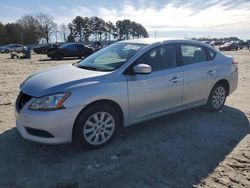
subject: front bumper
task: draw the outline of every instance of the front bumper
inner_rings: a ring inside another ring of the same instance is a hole
[[[33,141],[41,143],[50,144],[57,144],[68,143],[72,141],[72,132],[74,123],[77,116],[82,109],[82,107],[78,107],[66,108],[61,110],[53,111],[38,111],[30,110],[26,107],[29,105],[25,105],[23,109],[19,113],[15,109],[16,125],[19,132],[23,138]],[[47,132],[52,136],[45,136],[42,134],[38,136],[38,134],[34,134],[34,131],[28,131],[31,130],[37,130],[41,132]]]

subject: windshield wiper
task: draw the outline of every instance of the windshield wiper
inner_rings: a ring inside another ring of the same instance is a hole
[[[89,70],[99,70],[95,67],[85,66],[83,65],[78,65],[77,67]]]

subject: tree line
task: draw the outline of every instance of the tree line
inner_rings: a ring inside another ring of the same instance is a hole
[[[128,19],[119,20],[114,24],[110,21],[106,21],[101,18],[97,17],[85,17],[77,16],[68,24],[62,23],[64,24],[59,25],[55,23],[54,18],[49,15],[43,14],[39,14],[35,15],[25,15],[13,23],[2,24],[0,21],[0,44],[20,43],[21,44],[36,44],[42,40],[46,42],[58,41],[59,37],[63,42],[78,42],[101,41],[122,40],[136,38],[144,38],[148,37],[147,30],[139,23],[137,23]]]
[[[68,37],[68,40],[80,41],[84,41],[86,42],[90,40],[90,38],[91,38],[96,41],[100,41],[104,40],[106,41],[110,41],[111,39],[126,40],[133,38],[144,38],[148,37],[148,34],[145,28],[140,24],[135,22],[128,19],[120,20],[117,21],[115,25],[111,22],[109,21],[105,22],[102,18],[96,17],[84,17],[78,16],[68,25],[69,27],[70,33]]]
[[[57,29],[57,25],[54,21],[53,17],[50,16],[45,14],[38,14],[34,16],[32,15],[25,15],[20,19],[13,23],[8,23],[4,25],[4,24],[0,23],[0,44],[18,43],[23,44],[35,44],[39,42],[39,40],[43,38],[48,42],[56,30]]]

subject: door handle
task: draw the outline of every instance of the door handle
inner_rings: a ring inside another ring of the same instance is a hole
[[[209,70],[207,73],[208,75],[213,76],[217,73],[216,72],[215,70]]]
[[[180,77],[179,77],[173,77],[173,78],[169,80],[173,83],[177,83],[182,80],[181,79]]]

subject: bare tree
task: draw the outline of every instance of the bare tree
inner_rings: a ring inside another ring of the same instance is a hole
[[[64,23],[59,26],[59,31],[62,36],[64,42],[67,42],[67,39],[70,33],[69,27]]]
[[[38,31],[41,37],[46,39],[47,43],[48,43],[51,36],[51,35],[55,33],[57,29],[57,25],[54,21],[54,18],[48,15],[39,13],[36,17],[38,21],[39,25],[38,26]]]
[[[22,28],[22,32],[20,34],[22,39],[22,43],[25,42],[27,44],[37,43],[39,39],[40,35],[39,37],[38,28],[39,24],[37,19],[32,15],[24,15],[23,17],[18,20],[17,19],[17,24],[19,24]]]

